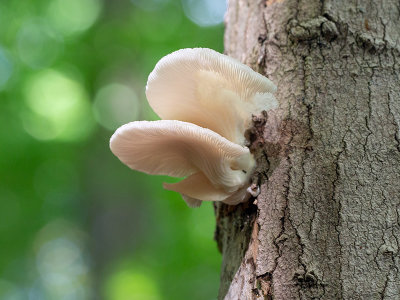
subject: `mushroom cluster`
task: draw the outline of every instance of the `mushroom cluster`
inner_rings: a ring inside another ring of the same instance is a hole
[[[245,145],[244,133],[251,125],[252,114],[258,114],[263,111],[275,108],[278,104],[273,94],[277,88],[270,80],[234,59],[210,49],[202,48],[182,49],[161,58],[149,76],[146,88],[146,93],[150,106],[163,119],[158,121],[137,121],[126,124],[117,129],[110,141],[110,149],[123,163],[136,170],[151,174],[185,178],[178,183],[164,184],[164,188],[180,193],[190,207],[200,206],[203,201],[221,201],[227,204],[234,205],[247,200],[249,196],[250,177],[255,165],[254,157]]]

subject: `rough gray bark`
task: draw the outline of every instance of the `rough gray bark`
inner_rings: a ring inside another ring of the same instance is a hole
[[[330,0],[259,0],[231,0],[228,7],[225,41],[226,53],[249,65],[274,81],[278,87],[277,97],[280,102],[280,109],[255,119],[255,126],[248,134],[259,163],[258,177],[261,185],[261,193],[254,204],[246,204],[233,208],[218,204],[216,208],[217,220],[216,238],[223,255],[220,295],[219,299],[400,299],[400,89],[400,2],[396,0]]]

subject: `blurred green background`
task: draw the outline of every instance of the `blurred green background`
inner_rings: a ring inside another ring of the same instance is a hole
[[[130,121],[158,119],[148,106],[144,93],[147,77],[159,59],[174,50],[187,47],[208,47],[221,52],[223,48],[223,31],[222,20],[225,9],[225,0],[41,0],[34,1],[0,0],[0,299],[108,299],[113,300],[216,299],[221,258],[213,238],[215,223],[212,206],[208,202],[198,209],[189,209],[179,195],[162,189],[162,181],[173,181],[168,177],[150,176],[128,169],[109,150],[109,138],[117,127]]]

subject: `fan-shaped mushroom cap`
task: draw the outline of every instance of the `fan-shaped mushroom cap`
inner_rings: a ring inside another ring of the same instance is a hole
[[[153,71],[149,76],[146,89],[146,94],[149,102],[154,111],[163,119],[174,119],[193,123],[203,127],[211,129],[231,141],[243,145],[244,143],[244,133],[250,124],[251,115],[259,113],[263,110],[268,110],[277,106],[277,102],[273,95],[276,89],[275,85],[267,78],[257,73],[247,66],[234,59],[209,49],[201,48],[184,49],[171,53],[160,60]]]
[[[254,159],[247,148],[231,142],[213,131],[190,123],[173,120],[163,120],[159,121],[139,121],[126,124],[119,128],[110,139],[110,149],[120,160],[131,168],[150,174],[167,175],[175,177],[189,176],[195,173],[202,172],[215,187],[220,188],[229,193],[236,190],[248,182],[249,176],[255,164]]]

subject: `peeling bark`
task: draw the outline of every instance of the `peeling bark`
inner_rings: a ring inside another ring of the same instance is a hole
[[[249,132],[251,148],[258,161],[257,176],[261,186],[261,193],[254,204],[250,203],[231,208],[220,204],[216,205],[217,223],[216,237],[223,256],[223,261],[219,299],[400,299],[400,71],[400,2],[392,0],[382,1],[275,0],[259,1],[231,0],[229,6],[226,21],[225,45],[227,54],[240,60],[271,79],[278,87],[277,97],[280,102],[280,109],[254,119],[255,126]]]

